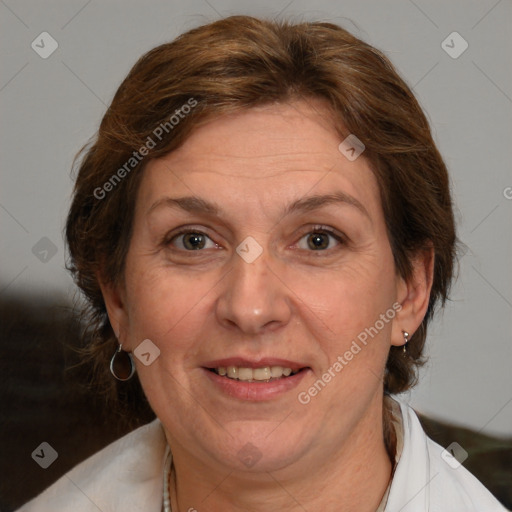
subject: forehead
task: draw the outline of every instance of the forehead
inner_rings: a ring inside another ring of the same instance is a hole
[[[291,163],[314,159],[318,161],[318,156],[327,157],[339,143],[339,136],[335,133],[331,114],[326,105],[317,99],[283,104],[278,103],[244,110],[233,114],[211,119],[194,131],[180,148],[166,157],[175,164],[183,162],[207,162],[213,164],[217,161],[230,160],[240,176],[251,176],[251,169],[244,173],[243,161],[261,162],[263,175],[271,175],[273,169],[265,165],[270,161],[277,163],[286,161]]]
[[[172,196],[188,195],[216,197],[218,201],[232,202],[235,198],[247,205],[253,204],[263,207],[266,200],[274,202],[286,201],[308,193],[323,194],[339,189],[371,207],[370,203],[379,202],[376,180],[366,159],[361,157],[351,162],[339,151],[338,147],[342,139],[335,129],[331,112],[320,99],[283,104],[274,104],[246,110],[211,120],[196,129],[180,148],[161,158],[149,162],[145,169],[138,200],[146,206],[164,194]]]

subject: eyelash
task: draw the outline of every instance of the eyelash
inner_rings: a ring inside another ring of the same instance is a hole
[[[346,244],[347,240],[345,236],[331,228],[321,225],[316,225],[311,229],[300,236],[299,241],[303,239],[305,236],[315,234],[326,234],[332,237],[341,245]],[[181,236],[188,234],[195,234],[203,236],[213,241],[208,235],[199,229],[190,228],[186,228],[170,236],[166,236],[163,240],[163,244],[167,246],[171,245],[173,241]],[[315,251],[307,251],[310,252],[325,252],[333,250],[332,248]],[[195,253],[195,250],[178,249],[176,250],[191,253]],[[297,243],[293,245],[298,245],[298,241]],[[198,252],[202,251],[200,248]]]
[[[190,228],[186,228],[176,233],[171,236],[166,236],[163,241],[163,244],[166,246],[171,245],[173,240],[174,240],[181,236],[188,234],[195,234],[204,236],[211,240],[211,238],[205,233],[199,229]],[[192,253],[197,251],[188,250],[190,251],[181,249],[176,250]]]
[[[316,234],[325,234],[330,236],[336,240],[339,245],[346,245],[347,241],[346,237],[333,229],[326,226],[320,225],[316,225],[311,229],[300,236],[299,241],[305,237],[309,235]],[[319,253],[331,251],[335,248],[326,249],[315,251],[307,251],[310,252],[319,252]]]

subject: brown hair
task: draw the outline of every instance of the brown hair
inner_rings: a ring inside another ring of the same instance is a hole
[[[172,42],[156,47],[140,58],[120,86],[102,121],[95,141],[83,149],[66,228],[70,257],[69,268],[88,301],[90,336],[87,347],[99,369],[98,378],[105,378],[115,386],[108,372],[108,362],[116,347],[116,341],[108,320],[97,277],[99,271],[107,283],[122,283],[124,263],[130,241],[136,195],[145,163],[150,159],[160,157],[180,146],[195,127],[211,118],[264,104],[302,99],[319,98],[327,102],[337,121],[340,141],[352,132],[366,145],[364,156],[370,163],[378,181],[386,223],[397,271],[404,279],[411,276],[413,254],[430,245],[435,249],[434,278],[427,315],[408,343],[407,357],[403,357],[400,348],[391,347],[387,362],[384,388],[387,393],[398,393],[415,384],[417,366],[421,364],[428,323],[438,302],[445,303],[453,273],[456,239],[447,170],[433,140],[427,119],[411,91],[382,53],[334,24],[317,22],[293,24],[285,21],[271,21],[242,16],[233,16],[186,32]]]

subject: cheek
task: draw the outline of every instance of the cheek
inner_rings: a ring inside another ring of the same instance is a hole
[[[396,302],[393,273],[388,267],[386,276],[380,276],[380,265],[369,266],[349,265],[334,278],[317,281],[316,295],[310,295],[310,303],[315,303],[314,312],[308,330],[317,336],[317,342],[323,354],[320,366],[317,370],[315,378],[330,382],[328,391],[322,397],[335,411],[349,406],[361,407],[362,393],[368,398],[378,389],[382,380],[381,376],[389,350],[391,327],[396,311],[393,307]],[[318,286],[321,282],[323,286],[323,294]]]
[[[158,346],[162,352],[169,351],[175,358],[180,351],[181,346],[183,350],[190,348],[195,326],[201,326],[202,311],[207,303],[209,294],[212,290],[212,281],[203,275],[192,275],[176,272],[171,272],[169,268],[161,265],[156,265],[148,257],[146,261],[140,260],[135,264],[127,265],[126,280],[128,303],[128,333],[133,343],[137,344],[143,339],[149,338]]]
[[[354,258],[335,271],[327,271],[317,272],[313,274],[304,272],[296,281],[294,291],[301,300],[305,307],[309,308],[323,325],[326,334],[342,339],[347,335],[355,335],[354,330],[361,330],[375,322],[381,313],[385,313],[394,303],[396,294],[394,272],[394,268],[391,258],[380,253],[380,257],[368,257]]]

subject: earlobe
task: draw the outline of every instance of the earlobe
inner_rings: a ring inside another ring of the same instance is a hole
[[[105,282],[101,277],[98,271],[97,277],[112,329],[118,339],[124,339],[123,332],[125,331],[126,315],[123,296],[119,286]]]
[[[398,312],[393,324],[392,335],[392,345],[399,346],[404,345],[404,330],[411,337],[421,324],[426,314],[430,299],[430,294],[433,282],[434,264],[435,255],[433,246],[418,251],[412,262],[412,273],[409,279],[400,278],[397,288],[397,300],[401,303],[401,308]]]

